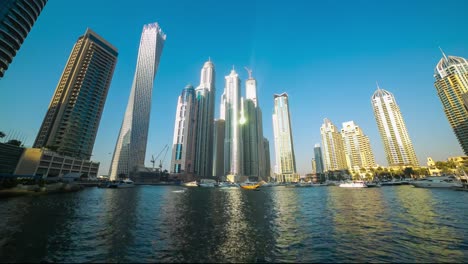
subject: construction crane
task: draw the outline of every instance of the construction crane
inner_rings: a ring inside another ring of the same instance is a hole
[[[153,154],[152,157],[152,158],[150,162],[153,163],[153,170],[154,172],[155,163],[163,152],[165,149],[166,151],[164,155],[164,159],[163,157],[164,160],[167,154],[167,152],[169,148],[168,144],[167,143],[164,147],[155,158]],[[162,166],[162,160],[160,160],[160,163],[159,168],[161,172]]]

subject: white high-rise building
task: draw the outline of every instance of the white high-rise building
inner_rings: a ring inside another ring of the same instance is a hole
[[[200,84],[196,89],[197,111],[196,145],[195,164],[195,173],[202,178],[211,177],[213,172],[213,137],[214,115],[215,87],[215,71],[214,64],[209,59],[204,65],[201,71]]]
[[[115,180],[120,177],[129,177],[134,172],[143,167],[146,154],[146,150],[150,116],[152,94],[154,79],[156,75],[166,36],[157,23],[144,25],[141,37],[135,74],[129,99],[122,124],[117,141],[113,156],[109,173],[111,180]]]
[[[228,175],[228,180],[233,181],[239,181],[239,176],[243,176],[243,162],[242,136],[240,124],[241,122],[241,84],[237,73],[233,69],[229,75],[225,77],[225,89],[222,98],[222,103],[224,103],[221,108],[221,118],[225,120],[225,135],[224,158],[224,165],[225,175]]]
[[[402,115],[394,97],[391,93],[377,86],[377,89],[373,95],[371,101],[380,135],[383,142],[387,160],[389,166],[420,166],[417,158],[404,121]]]
[[[370,145],[370,141],[368,137],[363,132],[361,128],[354,123],[354,121],[343,122],[341,133],[343,139],[343,143],[345,152],[346,161],[348,169],[358,174],[361,168],[371,168],[376,166],[374,156]]]
[[[280,182],[296,182],[300,179],[298,173],[297,175],[293,141],[289,108],[288,95],[285,93],[274,95],[274,103],[273,124],[274,131],[275,151],[276,162],[275,169],[277,173],[277,177],[276,180]]]
[[[342,137],[340,131],[329,119],[325,118],[323,123],[320,129],[321,133],[322,145],[323,158],[324,166],[324,171],[345,170],[347,167]]]
[[[196,119],[196,104],[195,91],[192,85],[186,85],[178,99],[178,101],[175,122],[171,162],[171,173],[178,174],[182,177],[192,177],[194,173],[195,145]]]

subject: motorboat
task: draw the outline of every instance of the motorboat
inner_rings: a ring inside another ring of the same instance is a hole
[[[463,187],[462,183],[457,179],[453,176],[431,176],[429,177],[424,178],[417,180],[412,181],[409,183],[415,187],[424,188],[452,188]]]
[[[254,190],[260,187],[261,186],[257,183],[246,181],[248,182],[241,183],[240,186],[242,188],[248,190]]]
[[[135,186],[133,181],[127,178],[127,179],[120,180],[114,181],[109,182],[108,188],[130,188]]]
[[[217,187],[225,189],[230,188],[235,188],[239,187],[236,183],[226,182],[219,182],[217,185]]]
[[[368,188],[375,187],[381,187],[381,184],[377,182],[367,182],[364,184],[366,184]]]
[[[198,185],[196,181],[190,181],[192,182],[188,182],[182,183],[182,186],[187,187],[198,187]]]
[[[296,187],[312,187],[312,183],[308,182],[299,182],[294,185]]]
[[[362,181],[354,181],[352,182],[347,182],[339,184],[339,187],[348,188],[366,188],[368,187],[366,183]]]
[[[201,179],[199,184],[198,182],[198,186],[201,187],[215,187],[216,183],[217,182],[213,179]]]
[[[313,183],[312,182],[311,187],[322,187],[331,186],[327,183]]]

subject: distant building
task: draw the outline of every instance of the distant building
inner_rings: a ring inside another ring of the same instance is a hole
[[[402,115],[394,97],[391,93],[377,86],[377,89],[371,99],[375,117],[380,135],[383,143],[387,160],[390,167],[397,166],[420,166],[418,161]]]
[[[114,151],[109,173],[111,179],[115,180],[119,178],[131,177],[131,174],[145,168],[145,160],[151,108],[153,86],[155,77],[157,72],[166,37],[158,23],[144,25],[140,41],[139,49],[134,78],[127,106]]]
[[[468,155],[468,61],[464,58],[453,56],[447,56],[442,52],[443,56],[436,66],[434,76],[435,80],[434,84],[443,107],[446,116],[457,138],[457,139],[465,154]]]
[[[47,0],[1,0],[0,3],[0,78],[2,78],[19,49],[30,31],[47,2]]]
[[[311,163],[311,167],[312,169],[311,174],[315,174],[317,173],[317,169],[316,165],[317,167],[316,163],[315,158],[312,158]]]
[[[329,119],[325,118],[320,130],[321,131],[323,159],[324,163],[324,170],[329,171],[342,170],[347,169],[347,165],[346,160],[342,136],[340,131]]]
[[[371,147],[369,138],[365,135],[360,127],[356,125],[353,121],[343,122],[343,127],[341,131],[345,153],[346,160],[348,169],[356,173],[359,173],[361,168],[369,168],[376,167],[374,156]]]
[[[315,164],[315,173],[323,173],[324,171],[323,159],[322,155],[322,151],[320,145],[321,144],[315,144],[314,150]]]
[[[270,154],[270,150],[269,143],[268,139],[264,137],[263,140],[264,153],[265,160],[264,169],[265,173],[264,175],[270,182],[271,178],[271,169]]]
[[[285,93],[274,95],[274,105],[273,122],[275,145],[275,149],[276,165],[278,169],[277,181],[284,182],[295,182],[299,181],[299,175],[297,174],[293,140],[289,107],[288,95]]]
[[[50,103],[38,134],[33,146],[36,148],[49,147],[58,153],[79,159],[90,159],[91,157],[102,113],[118,56],[117,49],[108,42],[88,28],[84,35],[79,37],[73,48]]]
[[[0,174],[14,174],[16,168],[22,154],[25,148],[18,146],[8,144],[4,143],[0,143]]]
[[[218,119],[214,121],[214,126],[213,149],[214,147],[213,154],[213,176],[220,178],[224,176],[224,151],[225,129],[225,120],[221,119]]]
[[[73,157],[61,155],[52,151],[38,148],[26,148],[22,154],[15,171],[15,175],[31,175],[42,176],[43,178],[52,177],[61,177],[68,174],[76,174],[83,178],[97,178],[100,163],[87,160],[79,159]]]

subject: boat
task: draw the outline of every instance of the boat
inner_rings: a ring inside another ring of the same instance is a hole
[[[227,182],[219,182],[216,186],[223,189],[234,188],[240,187],[235,183]]]
[[[129,179],[122,179],[124,180],[112,181],[109,183],[108,188],[130,188],[135,186],[133,181]]]
[[[190,181],[192,182],[188,182],[182,183],[182,186],[187,187],[198,187],[198,185],[196,181]]]
[[[312,183],[308,182],[299,182],[294,185],[296,187],[312,187]]]
[[[311,187],[320,187],[331,186],[327,183],[315,183],[311,184]]]
[[[201,179],[199,184],[198,182],[198,186],[201,187],[215,187],[216,183],[217,182],[213,179]]]
[[[250,190],[255,190],[261,186],[258,184],[242,184],[239,186],[243,189]]]
[[[381,184],[377,182],[367,182],[364,184],[366,184],[368,188],[375,187],[381,187]]]
[[[388,180],[382,181],[380,182],[381,186],[395,186],[402,185],[403,183],[403,182],[399,180],[394,179],[392,180]]]
[[[463,187],[463,185],[458,179],[453,176],[431,176],[417,180],[411,181],[410,184],[415,187],[424,188],[454,188]]]
[[[354,181],[352,182],[347,182],[339,184],[339,187],[348,188],[366,188],[368,187],[365,182],[361,181]]]

